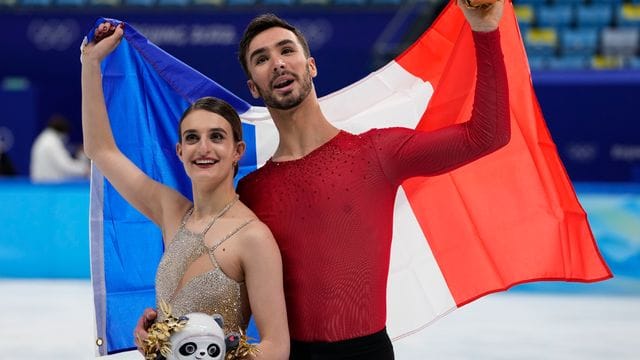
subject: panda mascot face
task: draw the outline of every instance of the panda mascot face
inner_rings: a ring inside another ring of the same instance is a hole
[[[216,340],[208,336],[203,336],[199,337],[195,337],[188,339],[184,342],[176,345],[177,349],[173,350],[174,358],[177,360],[196,359],[201,360],[212,360],[223,359],[224,351]]]
[[[225,336],[222,327],[222,317],[218,315],[209,315],[202,313],[190,313],[185,316],[188,320],[182,329],[172,334],[170,338],[171,346],[171,352],[166,360],[221,360],[225,358],[226,349]]]

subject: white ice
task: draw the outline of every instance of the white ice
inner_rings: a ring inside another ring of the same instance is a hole
[[[514,360],[540,359],[613,360],[640,359],[640,296],[548,295],[513,293],[502,293],[490,295],[455,311],[417,334],[394,343],[396,359],[494,360],[505,359]],[[82,360],[95,358],[94,345],[93,315],[90,283],[86,281],[26,280],[5,280],[0,280],[0,360],[32,360],[39,359]],[[137,353],[124,353],[99,359],[142,359]]]

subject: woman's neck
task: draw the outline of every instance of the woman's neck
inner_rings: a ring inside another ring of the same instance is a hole
[[[194,184],[193,189],[193,201],[194,205],[193,216],[194,220],[198,221],[207,218],[207,219],[220,213],[224,208],[235,200],[237,196],[232,184],[227,186],[207,187]]]

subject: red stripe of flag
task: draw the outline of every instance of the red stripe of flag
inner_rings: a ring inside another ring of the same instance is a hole
[[[512,138],[505,148],[450,173],[436,177],[415,179],[405,182],[403,186],[456,302],[460,306],[486,294],[506,289],[518,283],[540,280],[563,280],[588,282],[606,279],[612,276],[597,248],[584,211],[581,207],[549,134],[532,87],[527,61],[512,4],[506,4],[500,30],[509,82]],[[403,68],[433,85],[435,92],[417,129],[430,130],[467,119],[471,111],[475,82],[475,55],[471,33],[460,10],[452,0],[445,10],[427,32],[409,49],[395,59]]]

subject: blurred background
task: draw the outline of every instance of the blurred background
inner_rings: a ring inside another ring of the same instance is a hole
[[[130,23],[154,43],[248,101],[261,105],[250,96],[236,58],[238,40],[249,20],[259,13],[273,12],[292,22],[307,36],[320,73],[315,83],[320,97],[355,82],[394,58],[426,30],[446,2],[430,0],[0,0],[0,273],[0,359],[85,359],[93,356],[93,346],[88,234],[89,188],[81,143],[79,45],[98,17],[111,17]],[[463,359],[566,359],[640,359],[640,343],[630,333],[640,334],[640,120],[638,107],[640,87],[640,0],[513,0],[529,60],[533,83],[551,134],[590,221],[596,240],[616,278],[598,284],[537,283],[519,286],[502,295],[494,295],[466,307],[424,331],[425,341],[399,343],[398,358],[421,358],[415,354],[430,354],[432,358]],[[65,132],[50,124],[63,118]],[[36,160],[37,153],[61,156]],[[517,333],[524,321],[531,332]],[[34,171],[49,174],[50,178],[34,176]],[[467,346],[459,346],[461,334]]]

